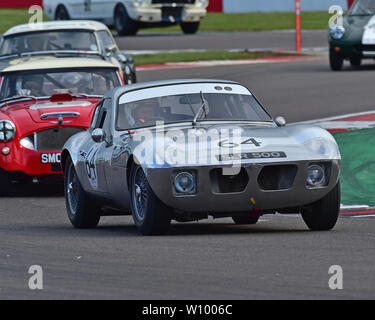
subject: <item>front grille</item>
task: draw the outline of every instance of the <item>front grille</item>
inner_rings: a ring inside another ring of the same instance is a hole
[[[211,188],[213,193],[233,193],[240,192],[244,191],[248,183],[249,179],[246,169],[242,168],[238,174],[230,175],[223,175],[223,171],[222,167],[217,169],[210,170]]]
[[[181,19],[182,13],[182,7],[163,7],[162,10],[162,20],[164,21],[168,21],[173,22],[175,21],[170,21],[172,16],[174,20],[178,20]]]
[[[261,171],[258,177],[258,181],[259,187],[263,190],[283,190],[290,189],[293,185],[297,172],[297,165],[276,165],[274,166],[265,166]]]
[[[356,50],[361,52],[366,51],[375,51],[375,45],[364,45],[360,44],[362,45],[357,45],[355,46]]]
[[[36,143],[36,151],[57,151],[61,150],[66,141],[73,135],[80,132],[85,130],[81,128],[77,128],[66,127],[62,128],[55,128],[42,131],[36,133],[35,141]]]
[[[195,2],[195,0],[152,0],[152,4],[169,4],[167,5],[176,4],[194,4]]]

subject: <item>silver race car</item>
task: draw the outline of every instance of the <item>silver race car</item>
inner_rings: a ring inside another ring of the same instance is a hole
[[[313,125],[286,125],[282,116],[273,120],[250,91],[240,83],[218,80],[186,79],[143,83],[117,88],[109,92],[97,106],[89,130],[72,136],[63,147],[62,164],[64,174],[67,214],[73,226],[79,228],[95,227],[102,215],[132,214],[136,226],[142,234],[166,234],[172,219],[183,222],[205,219],[210,215],[215,218],[230,217],[238,224],[255,224],[261,215],[272,213],[300,213],[310,230],[329,230],[333,228],[339,215],[340,201],[339,167],[340,155],[335,139],[326,131]]]

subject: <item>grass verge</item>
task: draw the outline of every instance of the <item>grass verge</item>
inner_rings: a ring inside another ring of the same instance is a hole
[[[375,199],[374,195],[375,191],[375,149],[372,147],[375,143],[375,128],[371,129],[366,129],[334,133],[334,136],[339,145],[340,151],[342,156],[341,169],[341,202],[346,205],[364,205],[375,206]]]
[[[167,63],[190,62],[200,61],[223,60],[230,60],[253,59],[257,59],[264,58],[290,56],[291,54],[280,52],[232,52],[217,50],[212,50],[214,51],[190,52],[164,53],[151,54],[147,54],[133,55],[136,65],[140,65],[163,64]]]
[[[238,13],[234,14],[214,13],[208,13],[206,17],[202,20],[200,31],[249,31],[295,29],[295,12],[284,12],[256,13],[252,13]],[[4,32],[11,27],[20,24],[28,22],[30,16],[27,9],[0,9],[0,33]],[[329,16],[328,12],[302,12],[301,19],[303,29],[328,29],[328,24]],[[165,28],[158,28],[142,29],[141,32],[181,32],[180,27],[178,25]]]

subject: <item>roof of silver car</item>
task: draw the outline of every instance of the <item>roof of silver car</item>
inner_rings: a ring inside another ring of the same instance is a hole
[[[71,30],[76,30],[80,29],[89,30],[95,31],[108,30],[108,29],[103,23],[95,21],[85,20],[70,20],[68,21],[52,21],[30,24],[24,24],[13,27],[5,32],[4,35],[5,36],[22,33],[36,32],[43,31]]]
[[[142,82],[115,88],[110,91],[106,94],[106,97],[114,97],[116,98],[123,94],[127,92],[144,89],[155,87],[163,86],[176,85],[188,84],[197,83],[207,83],[230,84],[234,84],[241,85],[240,83],[233,81],[228,80],[208,79],[173,79],[169,80],[163,80],[148,82]]]

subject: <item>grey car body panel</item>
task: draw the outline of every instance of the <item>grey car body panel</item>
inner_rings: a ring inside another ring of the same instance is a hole
[[[240,128],[242,139],[254,138],[261,142],[260,146],[246,145],[240,151],[244,153],[250,152],[263,153],[278,151],[284,152],[286,156],[278,159],[251,159],[232,161],[222,161],[214,164],[178,165],[160,165],[154,162],[144,162],[142,166],[151,187],[160,200],[177,210],[193,212],[209,212],[246,211],[257,205],[264,210],[286,208],[306,205],[321,199],[337,184],[339,177],[339,161],[341,157],[336,143],[332,135],[325,130],[313,125],[296,124],[278,128],[273,121],[265,122],[213,122],[208,121],[201,124],[203,128],[219,128],[223,126]],[[139,158],[137,147],[141,143],[133,140],[134,130],[116,131],[114,124],[116,117],[115,111],[120,97],[128,92],[160,86],[166,86],[178,84],[204,83],[223,84],[239,84],[235,82],[206,79],[183,79],[133,84],[128,86],[113,89],[103,98],[111,101],[103,128],[107,137],[107,142],[95,143],[91,137],[92,128],[87,131],[75,135],[68,140],[63,149],[63,162],[68,153],[76,168],[80,182],[87,193],[124,212],[130,212],[130,200],[128,184],[128,167],[130,159]],[[237,165],[245,169],[249,178],[246,188],[242,192],[226,193],[216,193],[212,191],[209,171],[215,168],[228,168]],[[297,172],[292,187],[284,190],[263,190],[258,186],[257,178],[262,168],[269,165],[291,165],[297,166]],[[194,170],[197,175],[197,195],[175,196],[172,185],[174,173],[183,169]],[[317,162],[331,163],[329,182],[326,186],[315,189],[306,188],[306,170],[309,165]],[[88,154],[93,148],[97,151],[94,159],[97,181],[97,186],[89,180],[87,172]],[[190,121],[166,126],[165,130],[176,128],[184,132],[196,129]],[[214,142],[209,152],[215,153],[219,150]],[[318,149],[313,143],[317,141],[322,143]],[[142,145],[145,149],[150,141],[146,142]],[[150,130],[155,133],[155,127]]]

